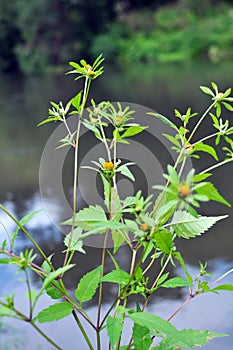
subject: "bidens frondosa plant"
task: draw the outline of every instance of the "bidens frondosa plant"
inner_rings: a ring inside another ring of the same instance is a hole
[[[222,107],[233,112],[231,89],[219,93],[216,83],[212,83],[210,88],[201,86],[201,90],[211,98],[211,104],[201,116],[196,113],[192,113],[190,107],[184,115],[176,109],[177,124],[159,114],[149,112],[148,118],[160,119],[172,129],[172,133],[163,135],[171,142],[171,148],[178,154],[175,163],[167,165],[167,172],[164,176],[164,185],[155,185],[150,196],[144,199],[140,190],[133,196],[120,198],[117,185],[117,177],[119,173],[134,182],[134,174],[130,169],[131,163],[126,163],[118,157],[118,143],[124,143],[126,148],[130,138],[147,128],[134,122],[133,113],[128,107],[123,109],[120,103],[114,104],[107,101],[96,103],[93,99],[84,118],[84,111],[92,82],[103,73],[101,54],[91,66],[83,60],[78,63],[70,62],[73,69],[70,73],[75,75],[75,80],[84,79],[83,89],[64,106],[62,102],[56,103],[52,102],[48,117],[40,125],[55,121],[63,123],[67,134],[57,147],[72,147],[74,152],[73,197],[73,216],[62,223],[70,226],[70,231],[64,239],[64,261],[61,267],[55,268],[52,255],[47,256],[24,226],[36,213],[29,214],[20,221],[15,218],[1,205],[1,209],[18,225],[13,235],[8,234],[0,249],[2,264],[14,264],[25,273],[25,281],[28,292],[29,312],[25,313],[16,305],[13,293],[1,299],[1,317],[12,317],[29,323],[56,349],[63,348],[41,330],[40,324],[54,321],[67,317],[73,317],[86,343],[86,349],[106,349],[106,342],[102,345],[101,333],[104,329],[110,349],[129,349],[141,350],[154,349],[165,350],[200,347],[214,338],[225,336],[208,330],[176,329],[170,321],[189,301],[204,293],[216,293],[220,290],[233,291],[233,285],[219,283],[232,269],[209,284],[202,277],[208,275],[206,264],[200,263],[200,271],[197,276],[192,276],[189,272],[181,253],[176,249],[176,241],[182,239],[193,239],[205,232],[218,221],[226,218],[226,216],[202,216],[199,212],[201,202],[214,201],[230,206],[226,199],[222,197],[210,179],[213,169],[233,161],[233,142],[231,137],[233,129],[228,120],[221,119]],[[78,160],[80,131],[83,127],[89,129],[104,146],[105,153],[85,166],[85,171],[96,171],[102,180],[103,186],[104,205],[91,205],[77,212]],[[86,253],[83,241],[88,235],[104,235],[104,240],[100,265],[87,273],[78,281],[75,293],[70,292],[65,285],[64,276],[68,270],[80,268],[72,263],[74,255]],[[185,288],[187,292],[187,300],[165,320],[158,316],[147,312],[147,305],[150,299],[161,288]],[[213,159],[213,165],[197,173],[193,168],[184,176],[184,168],[188,158],[192,157],[199,158],[199,152],[208,153]],[[36,262],[33,250],[22,251],[19,255],[15,255],[15,240],[20,229],[33,243],[36,250],[44,260],[41,266]],[[115,283],[117,290],[107,311],[102,309],[104,288],[105,283]],[[124,271],[120,267],[120,248],[127,243],[131,256],[131,263]],[[197,141],[196,131],[204,123],[206,118],[211,118],[214,131]],[[34,309],[39,299],[45,292],[51,300],[51,305],[36,314]],[[88,313],[88,303],[96,293],[98,298],[96,319],[91,319]],[[41,289],[35,293],[31,286],[29,270],[41,277]],[[169,266],[180,266],[184,272],[183,276],[170,277]],[[116,268],[107,273],[105,265],[107,253],[111,258]],[[76,131],[70,130],[67,120],[68,116],[77,120]],[[127,318],[131,320],[132,326],[131,331],[127,330],[128,337],[122,335]],[[226,158],[218,160],[217,149],[220,142]],[[160,271],[156,275],[149,276],[148,272],[155,264]],[[95,335],[89,338],[86,327],[90,327]],[[134,307],[135,301],[130,303],[132,295],[140,297]],[[192,118],[197,119],[192,130],[189,126]],[[207,143],[211,139],[215,139],[215,147]],[[110,238],[114,249],[107,249]],[[78,340],[72,349],[80,349]]]

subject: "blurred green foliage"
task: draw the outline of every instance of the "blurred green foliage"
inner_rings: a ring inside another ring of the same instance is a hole
[[[119,19],[117,23],[113,23],[109,28],[108,33],[97,36],[93,45],[93,51],[95,54],[100,51],[104,53],[110,59],[126,65],[140,62],[144,63],[163,62],[181,62],[196,58],[204,58],[216,62],[227,59],[233,59],[233,7],[225,3],[220,3],[214,6],[196,6],[198,1],[181,1],[176,4],[162,7],[152,14],[150,11],[137,11],[129,13]],[[117,25],[128,30],[121,31],[117,30]]]
[[[161,62],[181,62],[198,57],[210,59],[215,62],[233,58],[233,7],[230,1],[210,0],[165,0],[139,0],[135,1],[117,0],[112,1],[102,0],[49,0],[18,0],[10,1],[0,0],[0,71],[7,71],[20,70],[26,74],[46,72],[51,69],[59,69],[69,60],[75,60],[77,56],[83,55],[88,59],[102,52],[109,62],[126,65],[138,62],[146,63]]]

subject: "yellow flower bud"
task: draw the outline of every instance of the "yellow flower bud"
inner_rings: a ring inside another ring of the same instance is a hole
[[[111,162],[105,162],[103,166],[105,171],[106,170],[112,171],[114,168],[114,164]]]
[[[143,230],[145,233],[147,231],[149,227],[147,223],[142,223],[140,227],[142,231]]]
[[[190,187],[184,184],[185,185],[180,185],[179,188],[179,196],[183,198],[184,198],[190,195],[191,192]]]

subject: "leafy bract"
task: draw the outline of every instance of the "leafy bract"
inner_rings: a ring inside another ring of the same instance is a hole
[[[78,302],[82,303],[89,300],[93,297],[100,282],[101,272],[101,266],[98,266],[98,267],[84,275],[79,282],[78,286],[75,292],[75,297],[80,301]]]
[[[197,218],[193,216],[187,212],[185,211],[179,210],[174,213],[174,215],[172,221],[168,224],[174,231],[177,235],[178,237],[182,237],[187,239],[195,237],[202,234],[215,224],[218,221],[224,219],[229,216],[226,215],[213,217],[200,216]]]
[[[73,309],[73,307],[70,303],[66,302],[59,302],[55,304],[54,304],[43,310],[37,315],[38,321],[40,323],[51,322],[59,320],[70,315]]]

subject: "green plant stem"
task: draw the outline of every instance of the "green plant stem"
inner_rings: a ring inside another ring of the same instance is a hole
[[[229,270],[225,273],[209,284],[209,286],[211,286],[217,283],[223,279],[224,278],[231,273],[233,273],[233,268]]]
[[[16,315],[20,317],[17,317],[17,319],[20,320],[30,323],[37,332],[58,350],[62,350],[55,342],[42,331],[32,320],[15,308],[13,306],[11,307],[7,304],[3,302],[0,302],[0,306],[1,305],[10,309],[15,312]],[[16,318],[16,317],[10,316],[8,317]]]
[[[173,312],[171,316],[166,320],[169,321],[178,313],[186,306],[184,305],[187,305],[194,297],[195,296],[191,295],[185,300],[186,301],[182,303],[175,311],[176,312]]]
[[[76,313],[74,309],[72,312],[72,313],[75,320],[78,326],[81,331],[84,338],[85,339],[88,346],[90,350],[94,350],[94,349],[86,332],[85,331],[85,330]]]
[[[214,137],[218,135],[219,133],[219,131],[215,133],[207,136],[193,143],[191,146],[194,146],[209,139]]]
[[[0,204],[0,209],[2,209],[17,225],[24,233],[26,236],[33,244],[40,254],[48,264],[53,271],[55,271],[55,270],[52,264],[49,260],[44,252],[36,242],[30,234],[24,227],[5,207]]]
[[[142,274],[145,275],[152,266],[154,262],[156,259],[157,258],[153,257],[148,265],[144,270]]]
[[[101,308],[102,303],[103,291],[103,284],[104,283],[100,282],[99,289],[98,312],[97,310],[97,329],[101,328],[100,327]],[[106,254],[107,241],[108,239],[109,229],[107,229],[106,232],[103,247],[102,252],[101,267],[102,265],[101,274],[101,279],[104,275],[105,260]],[[109,181],[109,220],[111,220],[112,212],[112,197],[111,184]],[[97,344],[99,341],[98,339]],[[98,334],[97,335],[98,337]]]
[[[158,281],[164,272],[171,258],[171,254],[170,253],[166,260],[161,270],[157,276],[154,282],[151,287],[151,290],[153,290],[153,289],[156,285]],[[144,311],[148,303],[150,296],[148,296],[143,306],[142,310]]]
[[[213,170],[229,162],[232,162],[233,160],[233,158],[228,158],[230,159],[225,159],[225,160],[210,167],[200,172],[200,174],[203,174],[208,173],[208,172]]]
[[[26,282],[27,287],[28,291],[29,305],[29,319],[31,320],[33,316],[33,310],[32,297],[30,283],[27,269],[25,269],[24,272],[25,272]]]
[[[101,132],[102,136],[102,141],[106,149],[108,160],[110,163],[111,159],[111,155],[110,151],[106,138],[102,124],[100,117],[98,115],[98,119]]]
[[[156,285],[159,279],[162,275],[166,268],[171,258],[171,254],[170,253],[166,260],[160,272],[152,285],[151,289],[153,289]]]
[[[91,80],[87,77],[86,76],[85,80],[83,97],[80,111],[79,116],[77,128],[75,144],[74,157],[74,163],[73,184],[73,209],[72,224],[70,236],[69,238],[68,245],[64,260],[63,266],[67,265],[66,264],[69,259],[69,253],[73,235],[74,230],[75,226],[75,218],[77,207],[77,192],[78,170],[78,160],[79,146],[79,142],[81,126],[81,121],[88,96]]]
[[[30,323],[35,330],[43,337],[51,344],[52,344],[56,349],[61,350],[63,349],[59,346],[50,338],[32,321],[30,321]]]
[[[197,123],[191,133],[187,141],[187,143],[190,143],[191,140],[198,128],[204,119],[210,111],[214,106],[216,102],[215,100],[207,109]]]
[[[184,158],[181,165],[178,176],[180,178],[182,174],[186,161],[186,158]]]
[[[5,231],[7,236],[9,240],[10,247],[10,251],[12,251],[12,242],[11,237],[5,226],[1,220],[0,223],[3,227],[4,231]]]
[[[96,332],[97,342],[97,350],[101,350],[101,346],[100,335],[100,329]]]

